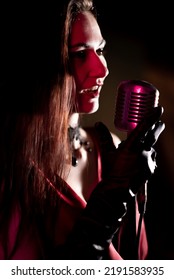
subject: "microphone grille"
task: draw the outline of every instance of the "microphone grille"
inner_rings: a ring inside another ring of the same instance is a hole
[[[146,117],[149,111],[154,107],[158,106],[159,102],[159,91],[151,84],[145,81],[141,80],[127,80],[120,83],[117,88],[117,97],[116,102],[114,123],[116,128],[123,131],[130,131],[135,128],[138,123],[145,117]]]

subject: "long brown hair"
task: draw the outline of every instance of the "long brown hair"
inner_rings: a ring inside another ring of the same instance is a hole
[[[68,43],[69,37],[71,30],[71,24],[77,13],[87,10],[94,12],[92,0],[65,0],[63,1],[50,1],[50,4],[44,2],[38,7],[30,5],[27,8],[20,5],[19,11],[17,6],[5,11],[12,24],[8,30],[4,33],[6,45],[4,45],[4,51],[2,61],[3,75],[0,80],[0,102],[1,106],[0,113],[0,233],[4,228],[5,236],[8,225],[8,219],[13,211],[13,204],[15,200],[20,204],[21,212],[24,217],[29,214],[34,216],[38,211],[44,212],[44,206],[56,203],[56,196],[53,191],[48,186],[45,177],[50,179],[54,183],[56,188],[60,188],[62,181],[58,178],[64,178],[66,174],[66,166],[70,159],[70,152],[68,134],[67,134],[69,118],[75,101],[72,95],[72,90],[74,86],[74,82],[69,70]]]

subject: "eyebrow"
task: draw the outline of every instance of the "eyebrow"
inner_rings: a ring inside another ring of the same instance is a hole
[[[69,48],[71,51],[72,49],[81,47],[88,48],[89,46],[90,45],[82,42],[80,42],[76,44],[71,46],[70,44]],[[102,40],[99,45],[100,46],[104,44],[106,44],[106,40],[102,39]]]

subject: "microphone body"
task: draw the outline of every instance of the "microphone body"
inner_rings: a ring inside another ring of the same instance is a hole
[[[157,107],[159,103],[159,92],[156,87],[149,83],[143,80],[127,80],[120,82],[117,88],[117,95],[115,113],[114,124],[117,129],[126,132],[129,134],[137,125],[143,118],[145,118],[153,107]],[[146,208],[147,196],[147,182],[141,188],[137,194],[138,205],[139,211],[141,214],[145,213]]]
[[[159,102],[159,91],[151,84],[145,81],[141,80],[126,80],[121,82],[118,86],[117,91],[117,97],[115,114],[114,123],[115,127],[119,130],[124,131],[128,133],[132,131],[142,119],[146,117],[148,113],[153,107],[157,107]]]
[[[117,91],[117,95],[115,111],[114,124],[116,129],[126,132],[129,134],[137,125],[142,119],[146,117],[153,107],[157,107],[159,102],[159,91],[151,84],[145,81],[141,80],[126,80],[121,82],[118,86]],[[136,202],[134,198],[129,206],[128,212],[129,220],[128,225],[129,223],[130,237],[131,235],[130,247],[132,251],[136,254],[135,256],[138,260],[139,250],[139,244],[141,231],[142,221],[146,210],[147,198],[147,185],[148,181],[146,181],[144,185],[140,188],[136,196],[138,205],[138,208],[140,216],[138,224],[138,229],[136,229]]]

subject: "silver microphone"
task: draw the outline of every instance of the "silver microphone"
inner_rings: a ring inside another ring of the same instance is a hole
[[[125,80],[120,83],[117,88],[117,95],[115,113],[114,124],[117,129],[122,131],[129,132],[133,130],[142,119],[146,117],[148,113],[153,107],[157,107],[159,103],[159,92],[156,87],[148,82],[141,80]]]

